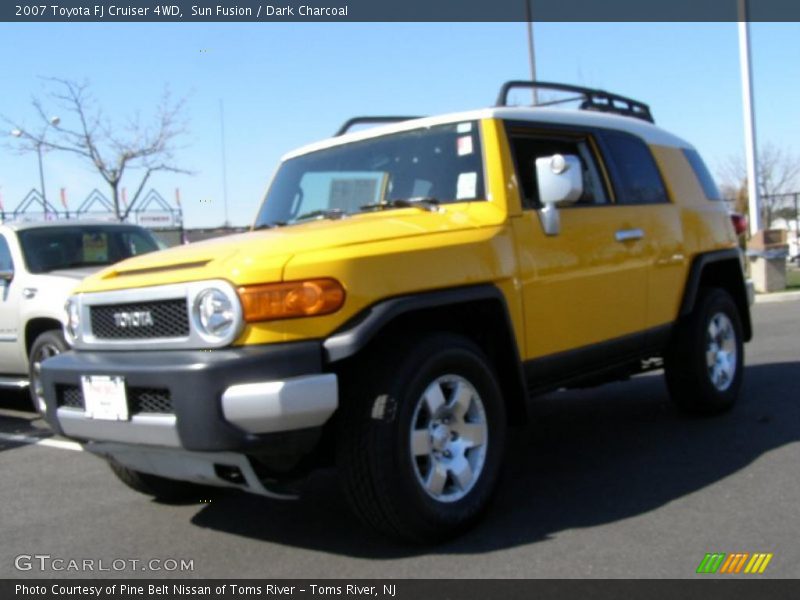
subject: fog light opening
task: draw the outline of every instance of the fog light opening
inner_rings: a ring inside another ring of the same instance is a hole
[[[236,485],[246,485],[246,480],[240,468],[236,466],[216,464],[214,466],[215,473],[218,478]]]

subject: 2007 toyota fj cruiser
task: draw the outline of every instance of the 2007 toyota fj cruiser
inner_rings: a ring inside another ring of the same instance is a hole
[[[600,383],[663,367],[671,397],[685,411],[708,414],[730,409],[740,391],[744,341],[751,339],[750,302],[732,224],[709,173],[693,146],[653,125],[648,105],[603,91],[558,84],[508,82],[495,108],[395,122],[337,136],[287,154],[275,176],[251,232],[126,260],[85,280],[68,302],[66,334],[74,350],[43,362],[48,423],[60,434],[84,442],[86,449],[107,459],[115,473],[132,488],[160,497],[196,493],[196,483],[234,487],[269,496],[283,496],[282,483],[334,453],[350,503],[366,522],[391,535],[424,542],[454,535],[476,521],[497,484],[508,426],[524,422],[528,396],[567,386]],[[506,106],[512,88],[535,86],[579,95],[580,109]]]

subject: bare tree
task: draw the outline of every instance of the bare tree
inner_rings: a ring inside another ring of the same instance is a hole
[[[183,115],[185,99],[174,101],[166,90],[156,108],[153,123],[144,125],[138,113],[122,126],[115,126],[104,115],[89,92],[88,83],[55,78],[47,80],[56,88],[49,94],[49,101],[58,105],[64,117],[54,120],[44,102],[37,98],[32,99],[32,106],[44,126],[37,131],[24,128],[5,116],[5,121],[15,126],[15,134],[22,141],[21,152],[40,152],[44,149],[71,153],[89,162],[110,187],[115,215],[121,221],[126,219],[138,201],[149,178],[156,172],[190,173],[175,164],[176,140],[187,131]],[[135,173],[138,177],[138,184],[133,186],[136,191],[127,206],[121,206],[120,194],[123,177]]]
[[[768,143],[758,152],[758,163],[759,193],[762,200],[763,221],[769,229],[775,220],[781,218],[779,207],[780,203],[779,195],[797,191],[800,184],[800,160],[789,151]],[[741,156],[730,156],[718,167],[718,176],[721,180],[721,187],[724,196],[733,202],[736,212],[748,213],[747,172],[745,163]]]

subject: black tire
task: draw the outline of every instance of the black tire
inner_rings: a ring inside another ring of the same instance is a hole
[[[170,479],[129,469],[110,459],[108,463],[112,471],[122,483],[134,491],[147,495],[164,502],[198,502],[208,498],[216,490],[210,487],[188,482]]]
[[[741,386],[744,364],[743,338],[741,320],[736,304],[728,292],[720,288],[702,289],[693,312],[677,325],[665,358],[665,378],[672,401],[682,410],[689,414],[704,415],[720,414],[731,409],[737,400]],[[720,346],[720,336],[713,340],[710,331],[713,319],[732,335],[734,339],[726,338],[724,345],[735,351],[733,373],[723,377],[719,374],[730,370],[722,367],[716,371],[708,364],[707,351],[726,364],[731,364],[719,357],[724,351],[714,352],[712,348]],[[730,329],[725,325],[726,319]]]
[[[447,334],[435,334],[403,347],[388,346],[353,367],[349,377],[345,374],[339,420],[337,461],[346,496],[355,512],[366,524],[393,538],[419,543],[439,542],[459,534],[471,526],[487,508],[498,481],[505,446],[506,416],[502,395],[494,372],[487,358],[476,345],[463,337]],[[437,415],[456,406],[469,407],[461,417],[455,408],[448,417],[437,417],[428,410],[429,402],[423,399],[423,392],[431,392],[426,398],[434,396],[437,388],[445,401]],[[428,440],[431,454],[416,455],[412,449],[412,428],[422,435],[415,440]],[[440,493],[437,484],[431,482],[429,492],[422,481],[426,470],[429,483],[446,472]],[[462,403],[453,403],[457,390],[464,391]],[[466,472],[472,477],[466,486],[459,483]],[[466,470],[463,460],[471,464]]]
[[[59,354],[68,350],[69,346],[65,339],[61,330],[53,329],[38,335],[32,345],[29,354],[29,390],[34,409],[40,414],[44,414],[46,408],[44,400],[39,371],[42,361],[52,356]]]

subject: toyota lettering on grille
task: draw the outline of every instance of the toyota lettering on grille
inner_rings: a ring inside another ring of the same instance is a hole
[[[150,311],[132,311],[128,312],[117,312],[113,314],[114,322],[117,328],[128,328],[149,327],[154,325],[154,321]]]

